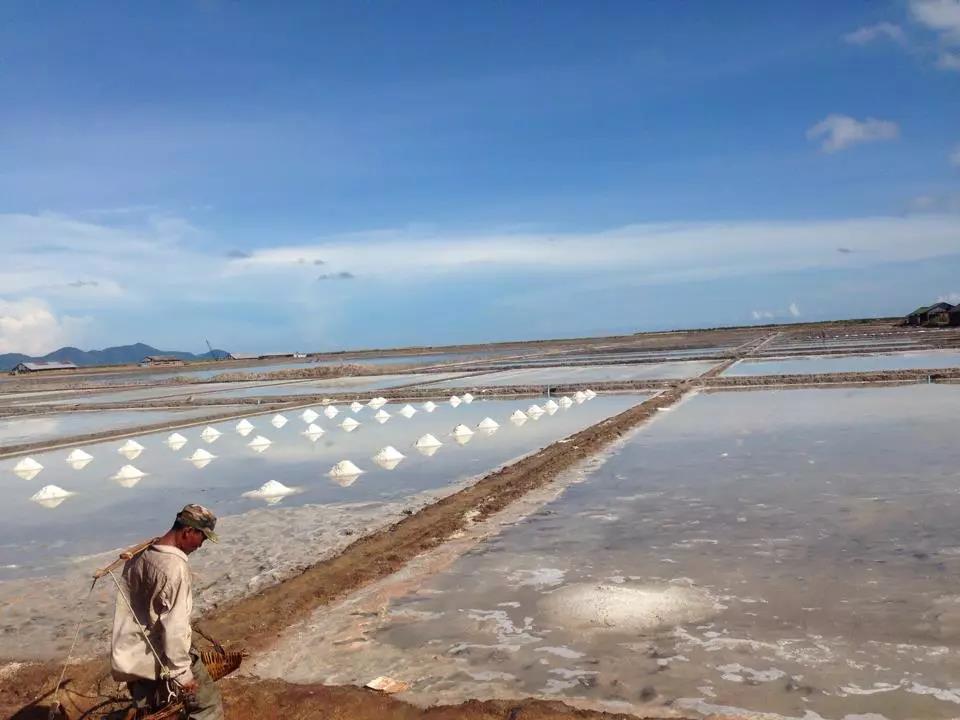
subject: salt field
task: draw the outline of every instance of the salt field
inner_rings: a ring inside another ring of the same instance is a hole
[[[715,366],[719,361],[681,361],[648,364],[626,365],[594,365],[571,367],[526,368],[507,370],[473,376],[461,379],[452,379],[437,383],[433,386],[455,388],[572,384],[661,379],[680,379],[698,376]]]
[[[720,712],[767,718],[949,718],[959,713],[960,619],[956,579],[960,564],[956,519],[960,506],[957,483],[960,454],[955,425],[960,386],[914,385],[904,387],[733,392],[695,395],[635,432],[607,455],[584,463],[562,495],[430,573],[404,570],[290,628],[273,650],[255,660],[257,674],[300,682],[359,683],[381,673],[411,684],[404,697],[418,703],[457,702],[465,698],[543,696],[623,711],[644,712],[666,706],[693,714]]]
[[[739,361],[721,374],[725,376],[771,375],[786,374],[814,374],[855,372],[960,367],[960,352],[945,350],[929,350],[889,354],[837,356],[820,356]]]

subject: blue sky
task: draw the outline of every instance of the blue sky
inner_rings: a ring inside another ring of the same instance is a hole
[[[45,352],[67,342],[89,348],[140,340],[166,348],[201,350],[203,337],[232,350],[307,349],[431,344],[893,314],[940,297],[960,300],[960,0],[822,2],[289,3],[278,5],[206,1],[133,5],[4,3],[0,9],[0,204],[0,351]]]

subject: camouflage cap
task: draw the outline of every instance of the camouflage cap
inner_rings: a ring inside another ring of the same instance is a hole
[[[214,531],[217,519],[215,515],[208,509],[198,504],[188,504],[177,514],[176,519],[180,524],[200,530],[205,534],[207,538],[213,542],[218,542],[218,538]]]

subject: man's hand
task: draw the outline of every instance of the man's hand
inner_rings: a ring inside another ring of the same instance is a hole
[[[188,705],[196,704],[196,696],[198,689],[198,684],[195,679],[181,685],[181,695],[184,701]]]

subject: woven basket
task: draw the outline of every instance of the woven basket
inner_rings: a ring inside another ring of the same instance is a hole
[[[199,654],[211,678],[215,682],[225,677],[240,667],[242,661],[246,655],[246,651],[226,651],[222,652],[213,649],[200,651]],[[185,717],[185,707],[183,701],[176,701],[150,714],[136,716],[136,720],[173,720]]]

